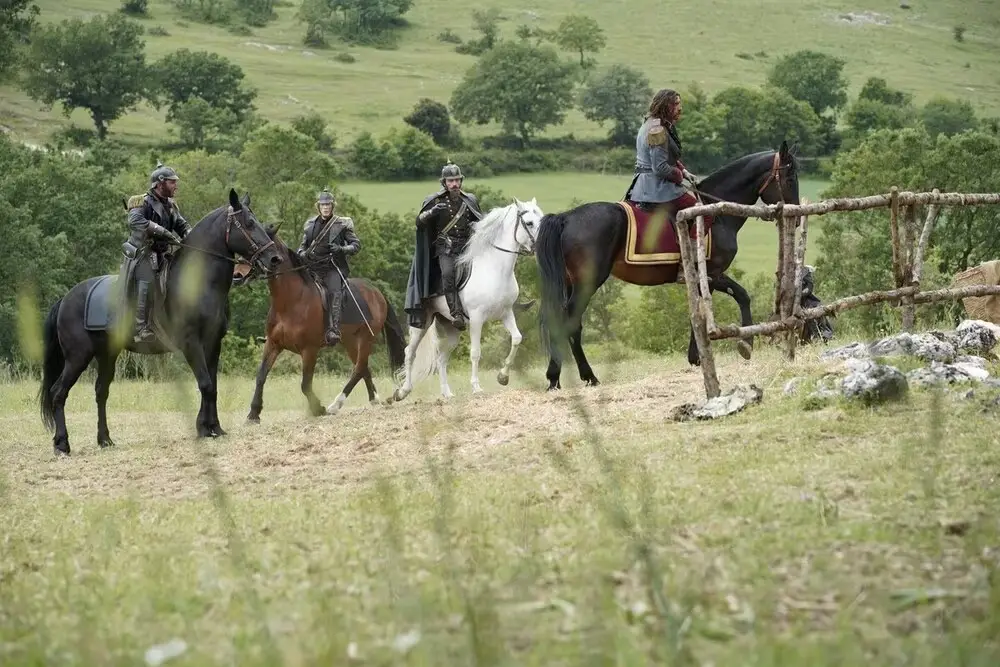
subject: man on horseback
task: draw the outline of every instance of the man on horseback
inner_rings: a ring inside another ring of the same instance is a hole
[[[307,220],[303,229],[303,241],[295,253],[323,280],[327,293],[327,327],[325,338],[326,345],[334,345],[342,338],[339,329],[344,291],[348,289],[347,280],[350,273],[347,257],[358,253],[362,245],[355,231],[352,218],[334,215],[335,197],[325,188],[318,196],[316,203],[318,214]]]
[[[424,199],[416,220],[416,245],[407,292],[405,308],[411,315],[411,325],[423,328],[423,300],[430,296],[429,271],[431,259],[436,257],[441,275],[442,287],[455,328],[463,330],[466,325],[462,305],[459,298],[456,271],[456,263],[471,236],[474,223],[483,217],[476,196],[462,190],[464,177],[459,167],[449,161],[442,169],[440,180],[442,189]]]
[[[190,231],[190,226],[180,213],[174,198],[177,189],[178,177],[174,169],[159,163],[150,176],[150,188],[145,194],[132,196],[126,204],[130,236],[123,246],[123,253],[126,257],[123,276],[132,268],[137,282],[136,342],[150,342],[155,336],[150,327],[149,291],[164,261],[164,255],[169,248],[169,244],[180,244]],[[128,263],[135,263],[129,268]]]
[[[662,89],[653,97],[645,120],[639,130],[636,141],[636,176],[625,198],[641,208],[652,210],[668,203],[674,212],[700,203],[693,194],[682,186],[686,180],[694,187],[695,178],[686,168],[681,160],[681,143],[675,127],[682,114],[682,104],[680,94],[671,89]]]

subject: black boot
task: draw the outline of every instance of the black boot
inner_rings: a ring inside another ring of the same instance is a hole
[[[155,338],[155,333],[150,329],[149,322],[148,293],[150,284],[146,281],[139,281],[137,287],[136,333],[134,337],[134,342],[152,342]]]
[[[457,289],[446,293],[446,299],[453,322],[452,323],[455,328],[461,331],[466,329],[466,322]]]
[[[327,328],[325,336],[325,340],[326,344],[332,346],[337,344],[341,338],[341,334],[339,328],[343,295],[343,289],[336,289],[329,292],[329,300],[327,312]]]

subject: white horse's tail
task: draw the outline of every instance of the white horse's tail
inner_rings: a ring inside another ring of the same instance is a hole
[[[422,338],[413,354],[413,361],[410,370],[410,386],[413,387],[434,373],[437,369],[437,363],[439,339],[438,330],[439,326],[437,316],[431,315],[431,322],[428,330]],[[396,372],[397,385],[405,380],[406,364]]]

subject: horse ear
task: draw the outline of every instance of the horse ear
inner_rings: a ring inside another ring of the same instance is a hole
[[[231,188],[229,195],[229,202],[230,206],[234,211],[238,211],[242,208],[235,190]]]
[[[784,157],[788,155],[788,147],[787,140],[783,140],[780,149],[780,155]]]
[[[244,196],[242,202],[243,206],[249,207],[250,205],[250,195],[249,191],[247,191]]]

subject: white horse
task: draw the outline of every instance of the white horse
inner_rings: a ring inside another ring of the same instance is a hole
[[[543,214],[536,201],[522,202],[515,198],[512,204],[492,209],[478,222],[465,250],[458,259],[456,268],[468,266],[470,274],[459,294],[461,303],[469,317],[472,393],[482,392],[478,375],[483,324],[490,320],[500,319],[511,336],[511,348],[496,378],[501,385],[506,385],[509,379],[509,371],[522,337],[515,320],[514,309],[520,289],[513,273],[518,256],[533,254],[535,241]],[[442,397],[449,398],[454,396],[448,384],[447,363],[451,352],[458,343],[458,330],[454,328],[444,295],[426,301],[424,305],[426,329],[410,327],[404,365],[396,374],[397,383],[402,383],[394,392],[393,400],[402,401],[412,390],[413,386],[437,370],[439,374]]]

